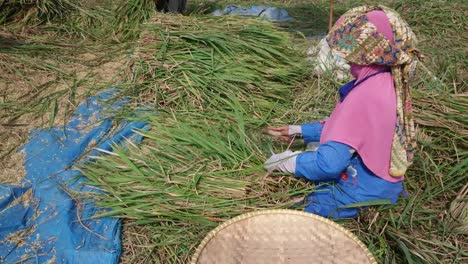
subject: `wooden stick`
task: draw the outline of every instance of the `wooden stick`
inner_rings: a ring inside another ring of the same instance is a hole
[[[329,23],[329,30],[330,32],[333,25],[333,18],[334,4],[334,0],[330,0],[330,8]]]

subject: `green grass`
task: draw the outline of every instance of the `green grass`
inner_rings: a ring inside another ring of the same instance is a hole
[[[266,177],[261,165],[272,150],[280,151],[288,147],[261,136],[261,128],[266,125],[309,122],[328,116],[336,100],[336,91],[340,84],[329,77],[315,78],[307,77],[304,49],[316,43],[303,38],[327,32],[329,1],[189,1],[188,17],[152,13],[152,1],[134,0],[129,1],[101,1],[81,3],[79,8],[52,13],[29,20],[22,16],[30,6],[9,17],[0,33],[0,68],[5,80],[11,84],[22,82],[27,89],[20,99],[1,101],[2,118],[23,120],[31,115],[44,119],[46,125],[53,124],[49,120],[62,119],[61,112],[69,112],[84,98],[111,84],[132,99],[131,108],[151,110],[150,114],[133,115],[135,109],[124,109],[118,117],[149,121],[152,126],[150,131],[142,133],[145,139],[141,146],[129,145],[125,148],[118,148],[82,168],[90,183],[104,189],[108,194],[93,198],[101,205],[113,209],[110,215],[125,219],[123,263],[170,263],[187,261],[202,237],[221,222],[245,212],[267,208],[291,208],[293,198],[301,197],[313,190],[314,186],[289,176],[279,175]],[[406,19],[419,37],[421,49],[426,56],[425,67],[420,67],[413,91],[415,116],[418,127],[418,148],[416,160],[405,179],[405,186],[410,198],[403,198],[394,206],[385,205],[362,214],[358,219],[338,221],[359,236],[381,263],[464,263],[468,258],[466,237],[468,228],[466,204],[468,165],[468,124],[466,116],[468,105],[466,34],[468,26],[465,18],[468,14],[464,1],[391,0],[385,1],[349,1],[335,3],[335,19],[351,7],[366,3],[382,3],[394,8]],[[263,21],[208,17],[203,15],[226,4],[264,4],[285,7],[296,20],[290,23],[275,25]],[[99,84],[102,74],[96,71],[115,61],[122,63],[122,68],[110,71],[116,78],[112,81]],[[40,75],[48,75],[47,81],[37,81]]]

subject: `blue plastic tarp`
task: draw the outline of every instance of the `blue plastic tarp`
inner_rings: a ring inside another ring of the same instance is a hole
[[[19,186],[0,184],[0,263],[118,263],[121,251],[120,233],[121,227],[118,219],[108,217],[102,218],[90,218],[97,213],[102,211],[83,199],[78,198],[77,193],[95,192],[100,191],[83,184],[83,178],[77,177],[80,173],[74,166],[82,163],[99,154],[96,149],[111,150],[113,144],[120,144],[127,140],[140,142],[142,137],[135,133],[135,129],[147,129],[147,122],[122,122],[115,128],[113,119],[103,114],[113,110],[118,110],[126,104],[126,99],[111,100],[117,92],[110,90],[89,99],[78,107],[70,122],[66,126],[36,130],[31,133],[29,142],[24,145],[21,151],[25,151],[25,162],[26,176]]]
[[[251,16],[255,16],[264,18],[271,21],[278,21],[276,22],[285,21],[289,21],[293,19],[288,13],[285,9],[275,7],[263,6],[252,6],[245,8],[235,5],[227,5],[224,9],[216,10],[211,14],[215,16],[228,15]]]

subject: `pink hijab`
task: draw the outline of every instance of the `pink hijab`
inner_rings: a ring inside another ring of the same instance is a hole
[[[404,177],[393,177],[389,175],[392,143],[397,120],[396,114],[397,110],[395,89],[392,76],[390,72],[386,72],[373,76],[358,85],[346,96],[343,102],[338,102],[330,117],[325,124],[321,137],[320,143],[331,141],[341,142],[355,149],[362,159],[367,168],[379,177],[391,182],[397,182],[403,180]],[[391,25],[388,18],[384,12],[379,10],[367,13],[367,17],[388,40],[394,41],[394,38]],[[358,82],[366,77],[379,71],[385,70],[388,66],[370,65],[361,65],[351,64],[351,74],[355,77]],[[338,24],[342,23],[341,17],[337,22]]]

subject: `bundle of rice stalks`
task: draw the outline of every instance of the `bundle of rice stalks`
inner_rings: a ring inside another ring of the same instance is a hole
[[[151,131],[142,133],[146,140],[141,148],[129,144],[127,151],[117,147],[113,153],[97,158],[94,164],[85,166],[82,171],[92,185],[103,188],[108,194],[99,197],[98,204],[113,210],[107,214],[135,220],[137,224],[145,224],[149,230],[159,253],[159,260],[165,263],[187,262],[194,248],[203,236],[219,223],[242,213],[262,208],[283,208],[293,205],[292,197],[302,196],[311,191],[312,187],[293,178],[264,178],[265,174],[261,166],[264,155],[257,145],[260,140],[244,126],[246,117],[238,112],[212,111],[208,112],[162,112],[147,117],[152,127]],[[235,102],[231,107],[236,108]]]
[[[113,39],[109,37],[115,33],[112,21],[115,19],[113,9],[115,5],[114,1],[101,0],[103,1],[89,1],[90,3],[87,1],[81,1],[79,10],[74,10],[64,19],[59,22],[48,25],[47,29],[50,31],[56,32],[63,36],[66,36],[74,39],[74,42],[83,40],[84,39],[92,41],[87,45],[99,45],[111,43]]]
[[[61,0],[2,0],[0,3],[0,25],[9,22],[24,24],[30,23],[39,24],[50,21],[54,19],[60,19],[65,17],[72,12],[79,9],[79,1]]]
[[[138,36],[139,32],[138,28],[140,24],[150,18],[151,14],[155,12],[155,2],[152,0],[131,0],[129,1],[121,1],[115,6],[115,10],[113,12],[115,18],[113,22],[113,28],[120,39],[124,40]]]
[[[234,96],[243,102],[245,113],[261,114],[273,110],[276,103],[285,103],[290,95],[290,87],[305,75],[305,63],[299,59],[300,53],[293,49],[288,35],[279,31],[269,23],[252,20],[241,20],[233,18],[214,18],[178,17],[160,14],[142,26],[143,30],[132,62],[130,80],[131,86],[124,89],[137,97],[142,102],[151,102],[161,107],[169,107],[181,109],[204,109],[217,108],[225,109],[222,100]]]

